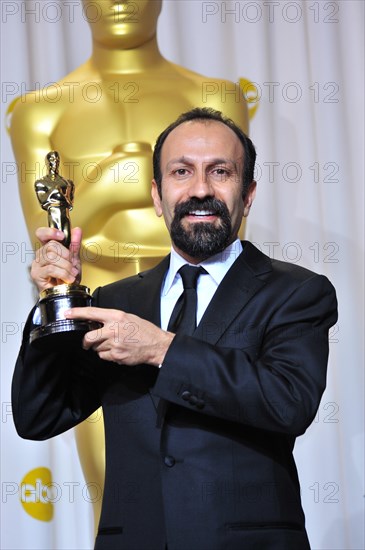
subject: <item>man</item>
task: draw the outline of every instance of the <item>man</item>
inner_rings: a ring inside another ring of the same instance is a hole
[[[269,259],[248,242],[241,243],[236,237],[243,217],[248,215],[255,193],[254,171],[255,153],[252,143],[234,123],[212,109],[195,109],[183,115],[160,135],[155,146],[152,196],[157,216],[163,216],[172,241],[171,255],[152,270],[96,290],[94,297],[96,307],[70,309],[66,318],[84,318],[102,321],[104,328],[85,334],[82,350],[61,349],[47,354],[27,343],[33,317],[28,321],[13,381],[13,411],[19,435],[38,440],[51,437],[77,424],[103,405],[106,434],[106,483],[96,549],[173,550],[309,549],[297,475],[292,453],[296,435],[301,435],[312,422],[325,387],[328,352],[328,330],[337,320],[335,291],[327,279],[300,267]],[[51,228],[39,228],[37,235],[43,244],[32,267],[32,276],[40,291],[60,280],[70,283],[80,280],[80,229],[73,229],[72,252],[58,245],[64,235]],[[184,295],[180,268],[186,263],[205,268],[197,275],[197,329],[184,326],[195,290],[184,281]],[[177,328],[169,326],[181,298],[184,303]],[[61,251],[56,260],[50,261],[55,250]]]

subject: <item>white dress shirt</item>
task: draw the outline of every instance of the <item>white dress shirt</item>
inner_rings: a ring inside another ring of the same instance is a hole
[[[242,245],[239,239],[237,239],[223,251],[198,264],[208,272],[200,275],[198,279],[197,290],[197,323],[198,325],[217,288],[232,265],[242,251]],[[178,271],[182,266],[188,263],[172,247],[171,252],[170,265],[163,284],[161,292],[161,328],[166,330],[174,307],[179,297],[183,291],[183,285],[181,277]]]

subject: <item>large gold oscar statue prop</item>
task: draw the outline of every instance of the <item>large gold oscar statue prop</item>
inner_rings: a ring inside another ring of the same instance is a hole
[[[127,3],[110,0],[82,1],[84,12],[89,18],[93,45],[92,58],[48,90],[30,94],[17,103],[13,112],[10,133],[17,163],[26,169],[19,171],[19,187],[23,210],[32,241],[37,227],[45,224],[34,191],[33,182],[47,152],[52,149],[59,151],[62,161],[62,174],[76,183],[77,201],[73,211],[73,224],[83,228],[83,276],[91,288],[128,276],[155,265],[169,250],[169,238],[161,220],[155,216],[150,196],[150,185],[152,177],[152,149],[158,134],[181,113],[197,106],[212,107],[222,111],[246,131],[248,127],[248,109],[238,86],[223,80],[204,77],[166,60],[159,51],[156,39],[156,27],[163,0],[134,0],[134,15]],[[104,477],[104,437],[102,416],[99,412],[77,428],[77,445],[86,480],[102,488]],[[95,525],[99,519],[101,499],[94,503]],[[206,93],[210,89],[216,93]]]

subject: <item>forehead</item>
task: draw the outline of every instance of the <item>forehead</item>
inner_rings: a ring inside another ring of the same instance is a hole
[[[167,137],[163,145],[161,152],[161,158],[162,162],[169,162],[172,156],[179,155],[189,155],[191,158],[212,155],[217,156],[228,157],[234,160],[243,156],[243,146],[236,133],[223,123],[218,121],[212,120],[203,121],[197,120],[182,123],[172,131]]]

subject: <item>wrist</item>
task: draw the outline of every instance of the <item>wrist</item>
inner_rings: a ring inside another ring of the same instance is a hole
[[[163,336],[155,351],[154,357],[151,363],[157,368],[161,368],[166,354],[175,336],[176,335],[172,333],[163,331]]]

